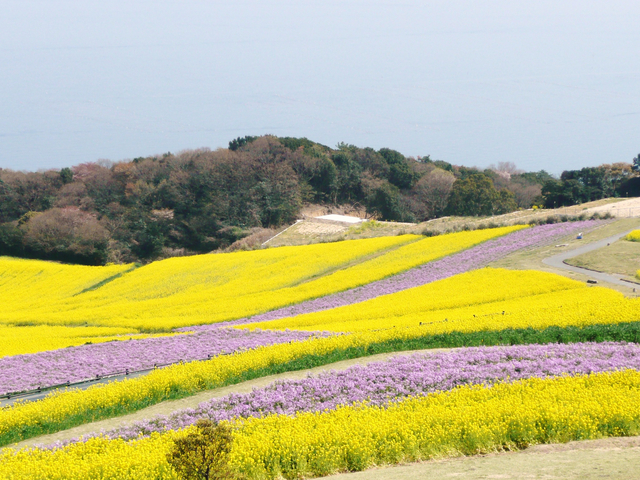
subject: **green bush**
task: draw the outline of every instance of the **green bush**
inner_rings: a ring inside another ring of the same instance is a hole
[[[167,455],[168,462],[176,471],[180,479],[189,480],[224,480],[236,478],[228,468],[228,458],[233,438],[231,432],[231,428],[226,424],[220,424],[207,420],[199,420],[196,424],[196,431],[174,441],[174,446]]]

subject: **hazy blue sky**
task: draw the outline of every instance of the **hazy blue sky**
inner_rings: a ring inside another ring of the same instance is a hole
[[[294,0],[172,1],[104,0],[0,0],[0,167],[29,170],[67,166],[103,158],[115,160],[198,147],[225,147],[234,137],[267,133],[308,138],[332,146],[342,141],[360,146],[389,147],[408,155],[426,155],[458,164],[483,166],[509,160],[528,170],[546,169],[552,172],[607,162],[629,161],[640,152],[640,5],[639,1],[485,0],[316,1]]]

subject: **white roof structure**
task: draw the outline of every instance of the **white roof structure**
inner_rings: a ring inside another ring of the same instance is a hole
[[[353,223],[351,224],[360,223],[366,221],[366,219],[351,216],[332,214],[328,214],[330,215],[325,215],[314,218],[340,222],[347,223]]]

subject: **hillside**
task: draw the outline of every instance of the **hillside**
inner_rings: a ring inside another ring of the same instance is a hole
[[[0,254],[92,265],[111,263],[145,263],[157,259],[223,250],[257,248],[268,238],[313,210],[353,212],[370,219],[416,224],[445,217],[491,217],[535,206],[553,209],[606,198],[640,195],[640,178],[629,162],[564,172],[559,180],[546,172],[523,172],[509,162],[481,170],[432,159],[427,155],[413,159],[387,147],[377,150],[344,144],[331,148],[303,138],[264,136],[239,138],[229,143],[229,148],[191,150],[116,162],[106,160],[41,172],[19,172],[0,168]]]

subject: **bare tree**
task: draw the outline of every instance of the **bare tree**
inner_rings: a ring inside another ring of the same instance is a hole
[[[419,219],[424,220],[440,216],[445,209],[455,178],[452,173],[436,168],[423,176],[413,188],[414,205],[418,210],[414,212]]]

